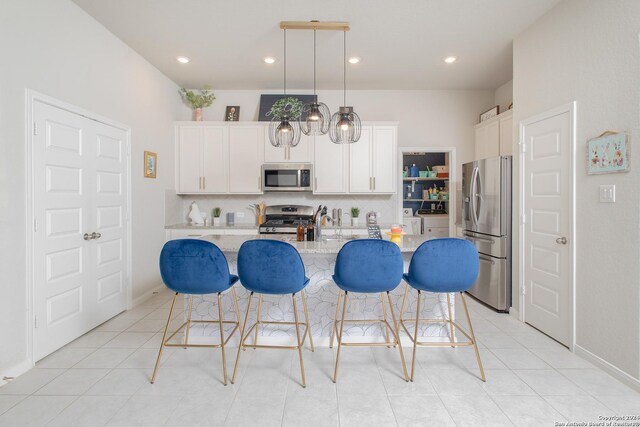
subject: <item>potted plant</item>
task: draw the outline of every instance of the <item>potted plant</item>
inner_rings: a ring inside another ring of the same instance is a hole
[[[214,94],[211,90],[207,88],[199,90],[197,94],[194,91],[183,88],[181,88],[179,92],[187,103],[190,104],[191,108],[194,109],[194,121],[202,121],[202,108],[211,106],[213,102],[216,98]]]
[[[352,207],[351,210],[351,214],[352,220],[351,218],[352,226],[357,226],[359,222],[359,219],[360,209],[356,207]]]
[[[220,207],[215,207],[213,210],[213,225],[215,226],[219,226],[221,221],[220,218],[222,210]]]

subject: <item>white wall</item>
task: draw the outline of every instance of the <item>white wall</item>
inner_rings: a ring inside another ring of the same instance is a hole
[[[173,120],[186,118],[177,93],[177,86],[69,0],[3,0],[0,9],[0,94],[0,186],[2,193],[0,208],[0,269],[2,276],[0,283],[0,335],[3,344],[0,348],[0,373],[9,375],[12,367],[24,361],[27,356],[27,312],[25,268],[26,235],[25,200],[25,89],[29,88],[112,119],[131,127],[132,149],[133,223],[133,267],[134,299],[160,284],[156,259],[164,239],[164,189],[173,186]],[[158,180],[144,179],[142,170],[144,149],[158,152]]]
[[[587,176],[586,171],[586,141],[607,130],[628,131],[631,136],[632,154],[639,141],[639,85],[640,57],[638,33],[640,18],[640,2],[635,0],[599,1],[567,0],[562,2],[514,40],[514,126],[523,119],[571,101],[577,100],[576,208],[577,282],[577,345],[607,361],[635,378],[640,378],[640,243],[640,165],[633,155],[630,173]],[[602,184],[616,184],[616,204],[598,204],[598,187]]]
[[[494,105],[499,105],[500,109],[500,112],[504,112],[508,110],[509,106],[513,101],[513,80],[511,80],[497,88],[494,92]]]

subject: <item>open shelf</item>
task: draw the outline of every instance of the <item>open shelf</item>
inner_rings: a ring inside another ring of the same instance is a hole
[[[450,177],[403,177],[403,181],[448,181]]]
[[[439,203],[443,202],[445,203],[450,201],[448,200],[441,200],[423,199],[403,199],[404,202],[424,202]]]

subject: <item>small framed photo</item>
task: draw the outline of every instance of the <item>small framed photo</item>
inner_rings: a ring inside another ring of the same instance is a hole
[[[498,115],[500,108],[498,104],[490,109],[480,114],[480,122],[483,122],[492,118]]]
[[[157,154],[153,152],[148,151],[144,151],[144,177],[149,178],[156,178],[157,172]]]
[[[239,116],[240,106],[227,106],[226,108],[225,117],[225,121],[239,121]]]
[[[629,171],[629,138],[627,134],[623,133],[618,133],[607,132],[596,138],[591,139],[587,142],[588,156],[587,174],[593,174],[624,172]]]

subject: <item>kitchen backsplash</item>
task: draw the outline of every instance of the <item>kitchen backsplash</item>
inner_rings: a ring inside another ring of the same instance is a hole
[[[210,219],[213,208],[219,206],[222,210],[222,223],[226,222],[226,212],[236,212],[235,224],[256,224],[256,219],[249,205],[263,201],[268,205],[296,204],[316,207],[321,204],[327,206],[329,213],[335,208],[342,208],[343,213],[350,213],[351,206],[360,208],[360,218],[363,223],[366,212],[373,211],[380,212],[380,223],[393,223],[399,221],[399,202],[396,195],[378,196],[367,195],[355,196],[328,196],[314,195],[310,193],[297,194],[293,193],[269,193],[261,195],[230,195],[226,196],[204,195],[176,195],[174,190],[167,190],[165,194],[165,223],[169,225],[183,223],[187,223],[190,204],[196,200],[201,211],[206,212]],[[349,217],[345,215],[342,221],[349,222]],[[237,213],[244,213],[244,217],[238,217]]]

